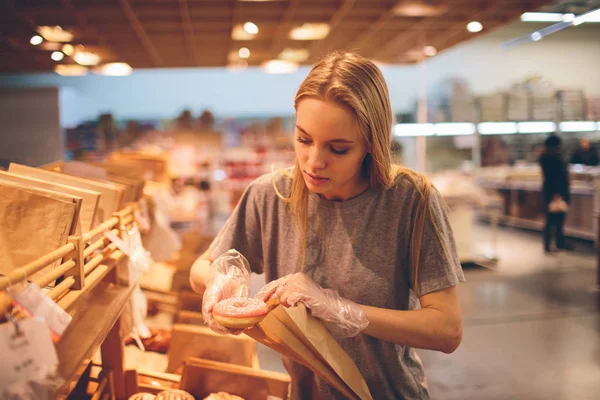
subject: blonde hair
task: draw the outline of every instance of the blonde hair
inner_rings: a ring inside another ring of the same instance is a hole
[[[428,179],[407,168],[392,165],[391,160],[392,125],[393,118],[387,85],[381,72],[373,62],[357,54],[334,52],[315,64],[310,72],[298,89],[294,102],[296,111],[301,100],[308,97],[326,100],[346,107],[354,113],[362,135],[367,145],[368,153],[365,157],[362,168],[371,188],[378,191],[391,187],[398,176],[406,177],[413,183],[421,197],[414,218],[410,247],[412,284],[416,294],[418,290],[418,271],[425,218],[427,216],[435,223],[428,205],[432,186]],[[308,207],[308,190],[296,159],[296,165],[290,175],[292,181],[289,197],[282,196],[274,183],[275,191],[280,198],[289,204],[290,213],[301,236],[301,256],[299,260],[299,269],[303,271],[305,266]],[[436,226],[436,232],[442,237]]]

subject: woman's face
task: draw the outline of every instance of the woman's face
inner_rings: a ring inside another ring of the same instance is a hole
[[[309,190],[329,200],[343,201],[359,194],[368,187],[368,179],[362,174],[362,163],[368,151],[367,146],[361,134],[355,116],[352,111],[335,103],[315,98],[303,98],[297,106],[295,137],[295,150],[297,161]]]

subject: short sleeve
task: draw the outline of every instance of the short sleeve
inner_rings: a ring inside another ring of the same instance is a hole
[[[446,205],[437,189],[432,188],[429,201],[431,219],[426,215],[420,254],[420,260],[418,272],[419,296],[454,286],[465,281],[449,219]],[[411,282],[413,281],[412,268],[409,268]]]
[[[213,260],[231,248],[240,252],[248,261],[252,271],[259,274],[263,272],[263,263],[262,244],[261,225],[259,209],[257,202],[260,201],[261,196],[258,189],[254,183],[247,187],[232,214],[211,244],[209,248],[210,253]]]

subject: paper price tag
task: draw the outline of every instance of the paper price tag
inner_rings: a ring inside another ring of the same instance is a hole
[[[131,256],[131,251],[129,243],[126,241],[122,239],[111,231],[105,231],[104,234],[110,241],[116,245],[119,250],[120,250],[129,257]]]
[[[28,317],[33,317],[43,321],[46,323],[51,332],[53,341],[57,342],[73,318],[61,308],[34,283],[30,283],[22,289],[18,291],[12,290],[8,291],[17,307]]]
[[[14,389],[20,382],[24,384],[29,381],[44,381],[49,373],[53,373],[58,365],[58,359],[56,351],[51,339],[49,330],[44,322],[36,319],[30,318],[18,322],[18,331],[14,323],[7,323],[0,325],[0,352],[2,359],[0,366],[0,398],[4,398],[3,390]]]

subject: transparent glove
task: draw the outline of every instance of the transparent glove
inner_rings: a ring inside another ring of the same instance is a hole
[[[217,303],[225,299],[232,297],[250,297],[250,270],[248,262],[244,256],[236,250],[231,249],[224,253],[211,264],[209,275],[205,280],[206,284],[206,289],[203,296],[202,311],[204,321],[214,332],[222,334],[240,334],[241,330],[234,330],[226,328],[215,321],[212,316],[212,310]]]
[[[271,282],[266,285],[256,294],[256,298],[266,301],[273,297],[277,297],[282,305],[286,307],[294,306],[301,301],[311,312],[313,316],[323,321],[331,333],[337,338],[352,337],[357,335],[367,327],[369,323],[361,307],[357,304],[340,296],[335,290],[322,288],[304,273],[295,273]]]

